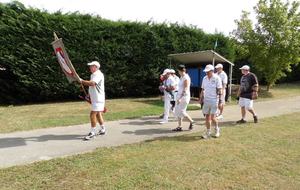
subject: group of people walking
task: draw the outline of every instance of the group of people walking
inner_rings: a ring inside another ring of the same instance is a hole
[[[172,69],[165,69],[161,76],[161,85],[159,88],[164,94],[164,114],[160,123],[163,124],[168,122],[170,113],[171,111],[177,120],[178,126],[172,130],[175,131],[183,131],[182,126],[183,118],[187,119],[189,123],[188,127],[189,130],[193,129],[194,121],[189,115],[186,110],[191,98],[190,90],[191,80],[184,65],[179,65],[177,70],[180,77],[176,76],[176,71]],[[201,88],[201,92],[199,96],[199,100],[203,107],[202,111],[205,117],[206,132],[203,134],[203,138],[210,138],[212,125],[214,126],[214,137],[220,137],[220,129],[218,125],[218,120],[223,118],[223,112],[225,101],[226,89],[228,81],[228,78],[226,74],[223,70],[223,65],[218,63],[215,67],[209,63],[204,70],[206,74],[202,81]],[[90,118],[91,124],[91,128],[89,133],[85,138],[86,141],[98,135],[106,135],[106,130],[102,113],[105,112],[105,100],[104,77],[103,73],[100,70],[100,62],[94,61],[87,64],[91,73],[90,80],[84,80],[80,78],[81,85],[89,87],[89,95],[91,106]],[[253,108],[253,99],[257,99],[258,85],[257,77],[254,74],[250,72],[250,67],[246,65],[240,68],[243,75],[240,82],[240,86],[238,91],[239,103],[241,110],[242,118],[236,123],[245,123],[246,111],[247,109],[253,116],[255,124],[258,122],[258,118]],[[97,131],[96,127],[98,122],[101,128]],[[216,68],[216,73],[214,72]]]
[[[226,90],[228,82],[227,74],[223,70],[223,65],[218,63],[215,67],[209,63],[204,70],[206,74],[202,81],[201,87],[201,91],[199,94],[199,103],[204,106],[201,108],[205,118],[206,132],[201,136],[206,139],[212,136],[211,128],[214,127],[214,137],[220,137],[220,129],[218,124],[218,120],[223,119],[223,113],[225,102]],[[174,70],[166,69],[161,76],[162,84],[159,89],[164,92],[164,110],[163,119],[160,123],[164,123],[168,122],[169,113],[172,112],[178,121],[178,126],[172,131],[182,131],[182,120],[185,116],[189,122],[189,129],[192,130],[194,123],[193,119],[187,114],[186,110],[190,100],[190,90],[191,80],[189,76],[186,72],[184,65],[180,65],[178,68],[178,72],[180,76],[179,81],[174,74]],[[257,98],[258,86],[257,76],[250,72],[250,67],[246,65],[240,68],[243,75],[241,79],[240,85],[237,96],[239,99],[239,104],[241,108],[242,119],[236,122],[239,123],[245,123],[246,111],[247,109],[253,116],[255,124],[259,121],[253,107],[253,99]],[[175,100],[175,110],[172,109],[172,100]]]

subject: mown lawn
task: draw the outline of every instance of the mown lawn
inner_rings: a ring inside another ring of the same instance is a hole
[[[0,133],[14,132],[15,131],[29,130],[41,128],[46,128],[60,126],[64,126],[88,123],[89,119],[90,105],[85,102],[69,102],[65,103],[52,103],[31,105],[0,107]],[[143,116],[163,114],[163,102],[158,98],[149,98],[115,99],[106,101],[106,107],[108,108],[108,112],[103,115],[106,121],[118,120],[120,119],[137,118]],[[200,109],[199,107],[190,105],[188,109],[193,110]]]
[[[66,103],[53,103],[17,106],[0,106],[0,133],[5,133],[17,131],[28,130],[60,126],[64,126],[88,123],[89,121],[89,117],[90,105],[84,102],[68,102]],[[163,103],[158,97],[156,98],[114,99],[105,101],[109,112],[105,114],[105,120],[109,121],[130,118],[137,118],[142,116],[155,115],[160,115],[163,111]],[[300,83],[294,83],[292,84],[284,84],[278,85],[270,90],[270,92],[266,92],[263,86],[260,92],[258,101],[270,100],[276,98],[283,98],[295,96],[300,96]],[[188,110],[195,110],[200,108],[194,105],[190,105]],[[232,104],[236,102],[233,100]]]
[[[1,189],[111,189],[282,189],[287,190],[300,188],[300,142],[299,113],[261,120],[259,124],[250,123],[245,125],[227,126],[222,127],[222,135],[220,139],[200,140],[200,133],[168,138],[161,138],[141,143],[111,148],[100,148],[91,153],[45,161],[23,166],[18,166],[0,170],[0,179]]]

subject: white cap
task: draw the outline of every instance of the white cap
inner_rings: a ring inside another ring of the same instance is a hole
[[[166,69],[164,70],[162,75],[165,75],[171,72],[170,69]]]
[[[176,73],[174,69],[170,69],[170,73],[175,74]]]
[[[215,67],[216,69],[219,68],[223,68],[223,65],[219,63],[219,65],[218,63]]]
[[[210,64],[206,65],[206,66],[204,70],[204,72],[207,72],[215,70],[214,69],[213,65]]]
[[[95,65],[99,70],[100,66],[100,63],[97,61],[93,61],[87,64],[89,66]]]
[[[245,65],[240,68],[238,69],[243,70],[250,70],[250,67],[247,65]]]

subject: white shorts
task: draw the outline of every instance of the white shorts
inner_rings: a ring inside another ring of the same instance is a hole
[[[190,99],[185,99],[183,98],[180,103],[175,105],[175,116],[179,118],[183,118],[183,117],[187,116],[186,110],[189,103]]]
[[[212,102],[204,102],[202,110],[203,114],[207,114],[216,115],[218,108],[218,103],[214,101]]]
[[[99,111],[97,112],[101,111],[99,112],[104,111],[105,103],[103,102],[98,102],[96,103],[91,103],[91,111]]]
[[[253,107],[253,100],[245,98],[240,97],[239,99],[239,103],[240,107],[245,107],[247,109],[252,109]]]

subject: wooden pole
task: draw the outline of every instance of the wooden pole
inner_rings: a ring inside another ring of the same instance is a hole
[[[53,32],[54,36],[54,39],[57,40],[59,39],[55,32]]]

